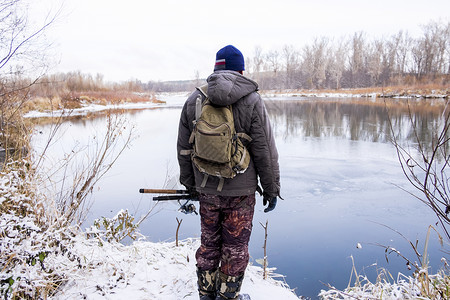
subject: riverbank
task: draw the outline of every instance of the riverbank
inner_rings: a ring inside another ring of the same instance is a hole
[[[83,112],[88,106],[98,111],[112,106],[127,109],[133,109],[145,108],[166,104],[164,97],[171,94],[185,94],[186,98],[192,91],[179,92],[175,93],[161,92],[163,93],[145,92],[108,91],[110,92],[84,92],[72,93],[68,96],[64,97],[35,97],[26,102],[23,108],[25,113],[34,117],[40,117],[32,114],[37,113],[46,113],[65,110],[66,111]],[[418,87],[399,86],[395,87],[326,90],[305,90],[301,89],[297,90],[288,89],[280,90],[261,90],[259,91],[262,96],[268,98],[291,97],[338,98],[401,98],[448,99],[450,96],[450,87],[441,87],[430,85],[423,85]]]
[[[27,107],[27,111],[24,115],[25,118],[40,118],[65,116],[70,117],[94,114],[111,110],[118,111],[146,109],[150,109],[160,107],[182,106],[192,91],[185,92],[140,94],[135,98],[129,97],[121,101],[117,100],[109,101],[103,99],[98,99],[91,95],[88,101],[83,100],[74,105],[67,107],[61,105],[57,106],[51,106],[53,109],[43,105],[37,106],[30,104]],[[264,99],[309,98],[325,99],[329,98],[378,99],[382,98],[386,99],[390,98],[395,99],[439,99],[444,100],[450,98],[450,87],[447,89],[434,89],[430,88],[412,89],[401,87],[384,89],[380,88],[354,89],[328,90],[263,90],[259,92]],[[76,99],[87,99],[84,95]],[[41,99],[41,102],[51,101],[49,99],[45,100]]]
[[[450,96],[450,87],[445,88],[425,85],[420,87],[407,87],[401,86],[397,87],[375,88],[348,89],[330,90],[269,90],[261,91],[262,95],[269,98],[284,97],[306,97],[329,98],[340,98],[344,97],[355,98],[411,98],[420,99],[418,98],[433,99],[437,98],[442,99],[448,99]]]

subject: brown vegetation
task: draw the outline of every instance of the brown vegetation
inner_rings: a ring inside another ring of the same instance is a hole
[[[42,77],[32,87],[30,91],[29,99],[23,106],[23,113],[31,110],[44,111],[50,111],[58,109],[73,109],[80,108],[84,105],[91,104],[105,105],[110,104],[137,103],[145,102],[164,103],[164,101],[158,100],[153,92],[144,92],[140,83],[133,81],[125,82],[120,84],[116,83],[104,83],[102,75],[97,74],[95,78],[88,74],[83,74],[79,72],[73,72],[71,73],[61,73]]]

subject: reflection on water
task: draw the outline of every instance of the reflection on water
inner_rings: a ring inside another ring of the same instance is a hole
[[[346,99],[296,99],[265,101],[274,128],[280,159],[282,194],[284,201],[280,200],[274,212],[264,214],[261,198],[257,203],[250,247],[251,261],[256,264],[255,260],[263,257],[264,229],[259,224],[269,221],[268,252],[269,267],[277,267],[277,273],[286,275],[286,281],[298,294],[314,298],[325,286],[321,283],[330,283],[340,289],[347,287],[353,265],[350,256],[354,258],[357,271],[375,281],[379,267],[387,267],[392,274],[399,272],[410,275],[403,260],[391,256],[387,264],[383,249],[375,244],[389,245],[398,249],[406,256],[414,260],[414,253],[407,242],[387,226],[400,232],[409,239],[419,241],[419,249],[422,249],[428,225],[435,223],[435,217],[423,204],[399,188],[410,190],[409,184],[403,176],[393,147],[389,142],[391,135],[388,116],[384,102]],[[123,115],[136,125],[138,136],[93,193],[94,202],[86,226],[99,216],[112,217],[119,209],[127,209],[138,218],[152,208],[151,196],[139,194],[138,189],[164,187],[169,175],[176,182],[178,168],[176,157],[176,139],[181,106],[175,108],[128,111]],[[440,126],[443,103],[426,101],[413,101],[409,107],[405,101],[392,101],[387,105],[395,132],[404,144],[414,143],[409,114],[417,126],[417,135],[428,144],[431,140],[431,132]],[[180,238],[200,236],[199,217],[194,215],[179,215],[176,203],[158,203],[152,216],[141,224],[141,230],[151,241],[174,240],[177,223],[175,217],[184,218],[180,230]],[[72,145],[87,143],[99,129],[105,126],[105,117],[69,121],[65,123],[58,143],[48,151],[51,158],[64,157],[64,151],[70,151]],[[429,249],[432,272],[440,266],[440,257],[444,256],[434,235]],[[33,141],[36,148],[41,148],[51,125],[41,125]],[[356,249],[356,243],[362,243],[363,249]]]
[[[420,101],[391,101],[387,105],[382,101],[357,101],[337,99],[319,100],[314,99],[297,101],[267,101],[266,105],[274,127],[279,148],[282,179],[282,195],[286,200],[281,202],[276,214],[269,216],[272,228],[272,242],[268,260],[283,274],[287,275],[287,282],[298,289],[298,294],[313,297],[325,287],[322,283],[330,283],[342,289],[347,286],[352,266],[351,255],[355,260],[355,265],[359,274],[364,274],[373,281],[379,272],[377,268],[386,267],[393,275],[399,272],[409,274],[404,261],[391,257],[387,264],[383,250],[377,244],[395,247],[412,260],[417,260],[411,248],[394,230],[400,232],[412,241],[419,240],[419,249],[423,250],[427,226],[435,223],[436,219],[432,212],[416,199],[398,188],[415,192],[402,174],[394,148],[390,142],[392,135],[390,127],[391,121],[396,136],[402,145],[411,145],[413,154],[416,134],[423,144],[430,149],[434,132],[443,125],[442,113],[445,103]],[[442,253],[435,235],[430,256],[434,271],[440,264],[440,258],[446,254]],[[256,219],[268,217],[263,214],[257,214]],[[362,250],[355,247],[360,241],[363,246]],[[411,120],[416,126],[415,132]]]
[[[442,115],[445,105],[445,100],[396,100],[388,99],[386,104],[383,100],[368,100],[360,99],[351,101],[347,99],[332,99],[293,101],[266,101],[266,106],[272,120],[276,132],[283,135],[284,140],[290,137],[340,138],[358,141],[377,142],[390,142],[392,138],[392,128],[398,140],[402,143],[416,142],[416,134],[425,145],[432,146],[432,133],[436,133],[441,127],[444,121]],[[411,126],[415,123],[415,129]]]

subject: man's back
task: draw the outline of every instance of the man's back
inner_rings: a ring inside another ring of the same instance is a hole
[[[199,192],[229,196],[236,196],[253,193],[257,190],[258,174],[260,177],[263,190],[275,197],[279,195],[279,180],[278,155],[268,117],[262,100],[257,91],[258,86],[254,81],[236,72],[230,71],[219,71],[212,74],[208,79],[208,96],[213,104],[220,106],[232,105],[236,132],[245,133],[251,138],[251,142],[243,140],[251,155],[251,160],[247,170],[232,179],[226,179],[221,193],[217,191],[217,187],[220,183],[218,178],[209,177],[205,186],[201,186],[205,175],[195,168],[191,171],[190,166],[191,162],[190,157],[180,155],[181,150],[193,149],[189,139],[193,129],[195,117],[196,100],[200,93],[196,90],[187,100],[183,109],[180,122],[178,146],[179,160],[186,168],[180,168],[180,179],[183,184],[193,186],[193,173],[195,177],[196,188]]]

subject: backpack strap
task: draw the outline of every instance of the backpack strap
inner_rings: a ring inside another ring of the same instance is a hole
[[[236,135],[240,138],[246,139],[247,141],[251,142],[252,140],[252,138],[248,135],[246,133],[240,132],[241,133],[236,133]]]
[[[193,151],[192,149],[187,149],[189,150],[180,150],[180,155],[191,155]]]
[[[193,122],[195,127],[195,125],[201,115],[202,107],[204,103],[202,96],[203,95],[205,101],[207,98],[207,90],[208,84],[205,84],[205,85],[195,88],[201,93],[197,96],[195,106],[195,119]],[[190,136],[189,141],[191,145],[194,141],[194,131],[193,131]],[[180,153],[180,154],[185,155],[192,153],[192,150],[188,150],[191,152],[187,153],[187,152],[184,154]]]
[[[202,94],[206,100],[207,96],[207,84],[204,85],[196,88],[201,94],[197,96],[196,101],[195,113],[195,117],[194,124],[196,123],[200,116],[203,103]],[[188,149],[190,150],[182,150],[180,151],[180,155],[190,155],[193,153],[193,149]],[[189,139],[189,143],[192,144],[194,140],[194,136],[193,132],[192,132]]]
[[[203,102],[202,99],[201,95],[198,95],[197,99],[196,100],[196,107],[195,111],[196,119],[195,121],[197,121],[200,116]],[[206,84],[202,86],[196,88],[204,97],[204,99],[208,98],[207,93],[208,84]]]
[[[205,99],[208,95],[207,94],[208,84],[205,84],[205,85],[195,88],[200,91],[205,97]]]
[[[221,192],[223,188],[224,184],[224,178],[222,177],[219,178],[219,183],[217,189],[218,192]]]
[[[202,187],[200,188],[204,188],[206,185],[209,175],[205,173],[204,176],[203,180],[200,186]]]
[[[197,122],[201,114],[202,104],[202,99],[201,95],[198,95],[196,99],[195,114],[195,119],[194,123]]]

